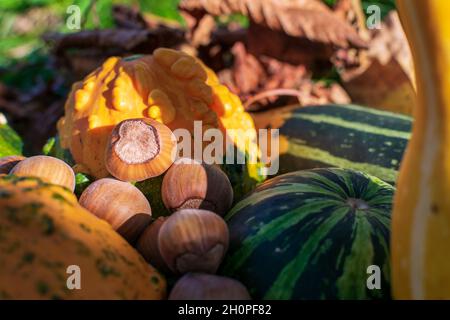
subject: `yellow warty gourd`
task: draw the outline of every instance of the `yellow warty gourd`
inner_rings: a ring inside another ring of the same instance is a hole
[[[19,178],[12,176],[0,177],[0,299],[163,299],[167,293],[165,279],[152,267],[118,234],[113,230],[109,224],[99,219],[79,205],[75,196],[67,189],[54,185],[47,184],[36,178]],[[80,289],[69,290],[67,283],[77,285],[77,281],[68,279],[75,271],[68,266],[79,267]]]
[[[416,68],[418,99],[412,138],[402,164],[395,200],[393,216],[392,237],[393,295],[398,299],[450,299],[450,144],[450,65],[450,0],[400,0],[398,4],[400,15],[412,48]]]
[[[222,130],[237,129],[250,130],[252,138],[257,136],[251,117],[245,112],[240,99],[220,83],[216,75],[199,60],[183,52],[162,48],[154,51],[153,55],[125,58],[111,57],[104,64],[81,81],[74,84],[65,106],[65,116],[59,121],[58,126],[62,147],[70,149],[75,161],[87,172],[99,179],[108,175],[104,161],[104,153],[108,138],[114,126],[123,120],[135,118],[152,118],[165,124],[172,130],[179,128],[188,129],[193,137],[194,120],[202,120],[202,129],[217,128]],[[228,131],[231,139],[243,153],[250,150],[246,145],[239,145],[238,138]]]

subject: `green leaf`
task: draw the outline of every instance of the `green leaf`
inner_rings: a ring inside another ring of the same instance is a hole
[[[2,39],[0,43],[0,53],[7,52],[11,50],[12,49],[25,45],[27,45],[35,43],[38,41],[36,37],[32,36],[10,36],[12,37],[7,37]]]
[[[162,216],[167,216],[171,213],[166,209],[162,200],[161,191],[162,181],[164,175],[160,175],[160,176],[149,179],[136,183],[135,186],[144,194],[151,204],[152,212],[152,217],[155,218]]]
[[[233,22],[238,24],[243,28],[248,28],[249,24],[249,18],[241,14],[232,14],[232,15],[217,17],[215,19],[219,26],[225,26]]]
[[[94,178],[90,176],[83,173],[77,173],[76,176],[76,184],[74,193],[75,193],[78,198],[80,197],[83,192],[94,180]]]
[[[8,86],[16,88],[22,91],[28,91],[33,89],[36,85],[36,83],[42,82],[47,83],[53,79],[57,71],[48,64],[49,57],[39,50],[37,50],[28,55],[26,58],[22,59],[20,63],[15,66],[15,61],[10,61],[9,66],[0,76],[0,81]],[[67,92],[62,92],[63,97]]]
[[[44,146],[42,151],[44,155],[49,155],[51,151],[55,144],[56,139],[53,137],[49,139],[48,140]]]
[[[75,162],[69,150],[61,148],[59,136],[55,136],[55,137],[50,138],[44,146],[42,151],[44,155],[46,155],[54,157],[64,161],[67,163],[71,166],[75,165]]]
[[[23,143],[19,135],[7,124],[2,124],[4,125],[0,125],[0,157],[8,156],[13,155],[22,155]]]
[[[184,21],[180,14],[179,15],[178,6],[180,0],[139,0],[140,8],[141,12],[147,12],[157,16],[165,18],[171,20],[177,21],[184,24]]]
[[[22,12],[32,7],[43,6],[50,5],[55,0],[1,0],[0,3],[0,10],[18,12]]]
[[[396,9],[395,2],[394,0],[363,0],[362,3],[363,10],[367,17],[367,8],[372,5],[376,5],[381,8],[380,9],[381,13],[381,17],[384,18],[391,10],[395,10]]]
[[[97,1],[91,0],[84,11],[83,16],[87,17],[86,23],[84,24],[84,28],[89,29],[101,29],[110,28],[114,26],[114,22],[112,14],[112,7],[113,5],[112,0],[99,0]]]
[[[99,17],[100,28],[104,29],[105,28],[110,28],[114,27],[114,20],[112,14],[112,12],[113,4],[111,0],[105,0],[97,2],[96,9],[97,12]]]
[[[43,147],[42,152],[45,155],[54,157],[64,161],[71,166],[75,166],[75,162],[72,157],[69,150],[63,149],[60,145],[60,140],[58,135],[54,137],[50,138],[47,142]],[[91,176],[87,174],[83,173],[77,173],[75,177],[76,179],[75,193],[79,198],[82,193],[95,179]]]

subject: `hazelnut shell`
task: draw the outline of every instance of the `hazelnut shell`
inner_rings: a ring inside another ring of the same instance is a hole
[[[171,166],[174,161],[176,154],[176,138],[170,129],[163,124],[151,119],[145,118],[141,119],[131,119],[125,120],[116,125],[111,134],[107,145],[105,157],[105,164],[109,173],[116,178],[123,181],[142,181],[162,174]]]
[[[45,182],[61,186],[67,188],[73,192],[75,188],[76,181],[74,172],[70,166],[60,159],[48,156],[35,156],[24,159],[19,162],[11,169],[10,174],[21,176],[37,177]]]
[[[1,158],[0,159],[0,174],[8,174],[14,166],[18,164],[18,163],[26,158],[22,156],[6,156]]]
[[[151,221],[151,207],[145,196],[136,187],[129,183],[109,178],[104,178],[94,182],[85,189],[80,197],[79,204],[101,219],[106,221],[120,234],[131,243],[134,243]]]
[[[165,175],[163,181],[161,191],[162,199],[167,209],[172,212],[186,208],[210,210],[222,216],[224,216],[231,207],[233,200],[233,190],[230,182],[226,174],[217,165],[201,164],[192,160],[185,161],[182,159],[172,165]]]
[[[228,248],[229,240],[229,234],[227,226],[224,220],[218,215],[210,211],[198,209],[184,209],[174,213],[165,221],[160,230],[158,237],[158,246],[164,261],[173,272],[180,274],[191,272],[215,273],[217,270]]]
[[[251,298],[247,290],[243,284],[236,280],[226,277],[208,274],[193,273],[186,274],[178,280],[169,295],[169,300],[250,300]]]
[[[159,217],[151,223],[142,233],[139,238],[136,244],[136,248],[141,254],[144,258],[149,263],[160,271],[164,273],[170,273],[170,269],[169,269],[161,255],[158,244],[158,236],[161,228],[167,217]]]

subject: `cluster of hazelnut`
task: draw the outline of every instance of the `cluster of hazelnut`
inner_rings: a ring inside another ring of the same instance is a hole
[[[121,122],[113,130],[108,142],[105,157],[106,167],[113,178],[105,178],[95,181],[84,190],[79,199],[81,205],[99,218],[105,220],[121,235],[140,252],[145,259],[163,273],[182,277],[178,280],[170,294],[169,299],[250,299],[249,294],[244,286],[236,280],[215,275],[228,248],[229,240],[228,229],[223,217],[231,207],[233,200],[233,190],[226,174],[217,166],[200,163],[190,159],[181,159],[174,163],[176,148],[176,140],[170,129],[159,122],[149,119],[129,119]],[[46,156],[37,156],[26,158],[13,156],[0,159],[0,173],[8,173],[20,176],[36,176],[47,182],[63,186],[73,191],[75,187],[75,175],[71,167],[61,160]],[[152,219],[151,205],[142,192],[131,183],[149,179],[164,174],[161,195],[164,205],[173,214],[169,216]]]

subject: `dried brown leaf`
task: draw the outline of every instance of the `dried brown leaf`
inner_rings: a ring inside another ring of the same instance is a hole
[[[349,103],[350,99],[345,91],[337,83],[327,87],[322,83],[314,83],[311,79],[307,68],[303,65],[294,65],[266,56],[255,57],[242,42],[238,42],[233,47],[231,51],[234,57],[234,64],[232,68],[223,70],[219,73],[219,79],[235,93],[239,95],[244,104],[247,111],[253,111],[273,108],[294,103],[299,103],[303,105],[315,104],[338,103]]]
[[[365,47],[366,43],[361,39],[356,31],[342,19],[336,15],[324,4],[316,0],[295,0],[291,1],[273,0],[182,0],[180,4],[180,9],[189,12],[196,12],[197,17],[200,10],[216,16],[234,14],[236,13],[248,16],[252,22],[267,27],[272,30],[281,31],[292,37],[300,37],[313,41],[345,48],[350,47]]]
[[[340,72],[343,85],[352,98],[354,102],[386,110],[408,114],[411,114],[415,103],[414,78],[414,72],[411,54],[407,40],[402,28],[397,12],[391,12],[383,23],[381,28],[378,30],[371,31],[371,37],[370,46],[364,59],[359,59],[359,65],[354,68],[346,64],[352,58],[349,56],[350,52],[345,53],[341,52],[335,64],[344,67]],[[347,62],[342,64],[343,61]]]
[[[235,58],[233,69],[234,81],[236,85],[241,92],[248,93],[254,91],[258,88],[260,84],[265,78],[265,74],[262,66],[256,58],[250,54],[247,53],[244,44],[239,42],[233,46],[232,51]]]
[[[204,15],[193,28],[189,29],[192,30],[188,36],[191,44],[195,47],[197,47],[201,45],[205,46],[209,44],[211,40],[212,33],[216,26],[213,16],[209,15]]]

